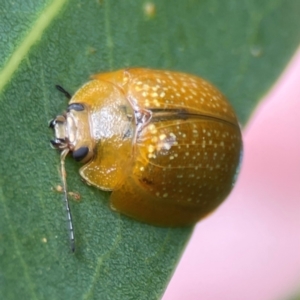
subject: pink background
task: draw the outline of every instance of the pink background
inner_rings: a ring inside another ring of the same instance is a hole
[[[198,224],[162,300],[201,300],[264,300],[285,299],[300,288],[300,52],[299,50],[284,73],[273,88],[262,101],[244,131],[244,159],[240,176],[233,192],[216,213]]]

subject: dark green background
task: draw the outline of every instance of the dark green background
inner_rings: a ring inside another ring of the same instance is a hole
[[[52,133],[47,127],[47,121],[66,108],[66,100],[53,86],[59,83],[72,93],[86,82],[92,73],[131,66],[140,66],[184,71],[200,75],[210,80],[226,94],[235,108],[243,125],[260,99],[271,87],[289,61],[300,41],[300,1],[252,0],[161,0],[153,1],[156,7],[156,13],[152,18],[146,15],[143,8],[146,1],[136,0],[90,0],[68,0],[41,37],[30,50],[11,79],[0,92],[1,163],[0,174],[0,299],[57,299],[156,299],[160,298],[191,233],[191,228],[172,229],[155,227],[139,223],[111,211],[107,201],[109,194],[87,186],[81,182],[78,172],[79,165],[67,158],[67,166],[69,190],[80,192],[81,202],[70,201],[75,225],[77,249],[75,254],[70,253],[61,194],[52,190],[59,183],[59,154],[48,146]],[[0,13],[0,75],[11,56],[51,2],[47,1],[1,0]]]

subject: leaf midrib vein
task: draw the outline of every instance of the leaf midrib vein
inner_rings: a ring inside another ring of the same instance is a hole
[[[0,71],[0,95],[6,85],[11,79],[13,75],[22,61],[27,55],[32,47],[41,37],[45,29],[49,27],[53,20],[58,14],[62,6],[69,0],[53,0],[39,15],[39,16],[35,23],[33,23],[31,29],[27,33],[19,44],[19,45],[11,55],[4,66]]]

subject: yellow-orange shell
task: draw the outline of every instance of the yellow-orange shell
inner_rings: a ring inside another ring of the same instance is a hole
[[[89,112],[90,132],[92,141],[95,146],[93,159],[80,169],[81,176],[89,183],[101,189],[112,191],[110,201],[112,208],[141,221],[160,226],[179,226],[195,223],[215,209],[226,197],[232,189],[239,163],[242,146],[241,132],[234,110],[223,95],[212,85],[205,80],[189,74],[167,71],[136,68],[94,75],[92,80],[85,85],[75,94],[70,103],[83,103]]]

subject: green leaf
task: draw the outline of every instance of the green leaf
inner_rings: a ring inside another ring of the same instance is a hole
[[[49,147],[49,140],[52,133],[47,127],[48,120],[65,109],[67,103],[53,86],[60,83],[70,92],[76,91],[93,73],[131,66],[139,66],[179,70],[201,75],[216,84],[228,97],[236,109],[242,123],[246,122],[262,95],[266,93],[283,70],[299,43],[300,29],[300,1],[252,0],[245,1],[191,0],[152,1],[156,8],[153,16],[145,11],[146,0],[104,0],[100,1],[68,0],[14,0],[2,0],[0,10],[0,103],[1,153],[0,188],[0,299],[46,299],[156,299],[160,298],[176,265],[192,231],[192,228],[159,228],[137,222],[111,211],[107,202],[109,194],[88,186],[81,182],[78,172],[79,165],[70,159],[67,164],[69,190],[80,192],[81,201],[70,201],[74,219],[77,249],[74,255],[70,253],[61,194],[55,191],[55,187],[60,184],[58,153]]]

